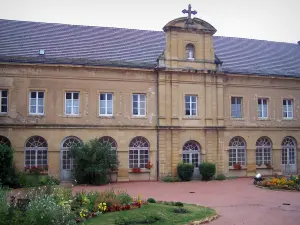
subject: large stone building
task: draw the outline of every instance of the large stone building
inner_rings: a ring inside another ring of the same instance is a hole
[[[21,170],[25,166],[49,165],[48,173],[64,180],[71,179],[72,160],[68,156],[68,148],[73,142],[86,141],[95,138],[110,142],[118,154],[120,166],[117,176],[119,181],[145,179],[155,179],[169,174],[176,175],[176,165],[181,161],[194,163],[196,178],[199,162],[212,162],[216,164],[218,173],[234,176],[248,176],[258,172],[269,174],[274,172],[291,173],[299,172],[300,157],[298,144],[300,141],[300,45],[239,38],[214,36],[216,29],[207,22],[195,17],[191,18],[192,13],[189,7],[188,16],[173,20],[163,27],[163,32],[154,31],[30,22],[6,20],[0,20],[0,96],[1,100],[0,123],[0,141],[11,144],[15,151],[16,166]],[[132,173],[132,167],[142,167],[142,174]],[[148,161],[154,164],[150,171],[144,168]],[[236,163],[240,163],[241,168],[237,169]]]

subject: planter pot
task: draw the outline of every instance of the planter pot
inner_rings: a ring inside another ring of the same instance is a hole
[[[129,181],[143,181],[150,180],[150,171],[148,172],[143,172],[137,173],[129,172]]]
[[[232,176],[243,177],[247,175],[247,171],[244,169],[238,170],[234,169],[230,169],[228,173],[228,176]]]
[[[113,183],[116,182],[117,182],[118,173],[116,172],[111,172],[109,175],[109,181]]]

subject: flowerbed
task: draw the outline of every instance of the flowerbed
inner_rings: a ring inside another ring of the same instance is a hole
[[[0,187],[0,219],[1,217],[0,225],[14,224],[31,225],[38,225],[42,224],[53,225],[71,225],[85,221],[91,218],[99,216],[107,213],[137,209],[148,203],[142,200],[140,196],[133,198],[124,191],[120,191],[110,190],[102,192],[93,192],[87,193],[83,191],[72,196],[72,188],[45,186],[44,187],[25,189],[20,193],[11,192]]]
[[[284,177],[273,177],[265,179],[264,180],[257,183],[258,186],[267,187],[273,189],[281,189],[292,190],[296,190],[300,191],[300,178],[297,174],[296,176]]]

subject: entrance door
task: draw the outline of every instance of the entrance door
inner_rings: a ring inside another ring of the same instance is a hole
[[[60,162],[61,171],[60,169],[61,179],[63,181],[69,181],[73,179],[73,175],[74,161],[72,157],[71,158],[70,150],[72,146],[76,145],[81,143],[81,140],[79,138],[75,137],[68,137],[63,140],[61,147],[60,155],[60,159],[61,163]]]
[[[185,163],[189,163],[194,165],[194,171],[192,179],[200,179],[200,173],[199,169],[200,159],[200,146],[197,142],[193,141],[187,141],[183,147],[183,153],[182,155],[184,164]]]
[[[283,173],[288,175],[292,174],[296,174],[297,172],[296,157],[296,153],[295,148],[283,148],[282,151],[282,159]]]
[[[288,136],[287,138],[286,136],[282,142],[282,165],[283,173],[288,175],[297,173],[297,153],[296,148],[297,150],[297,145],[296,140],[292,137]]]

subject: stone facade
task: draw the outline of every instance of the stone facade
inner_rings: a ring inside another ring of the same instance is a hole
[[[0,135],[8,138],[15,150],[15,162],[18,169],[24,168],[24,145],[31,136],[41,136],[48,142],[48,156],[49,174],[60,178],[61,163],[60,156],[62,141],[69,136],[74,136],[83,141],[110,135],[116,142],[120,166],[118,174],[118,181],[154,179],[171,174],[176,175],[176,165],[182,161],[184,144],[191,140],[196,142],[200,149],[200,162],[212,162],[216,164],[218,173],[223,173],[230,176],[250,176],[257,172],[268,174],[275,172],[282,172],[282,142],[285,137],[290,136],[300,143],[300,79],[294,78],[247,75],[225,74],[217,68],[211,36],[217,31],[210,25],[199,19],[195,20],[195,25],[186,28],[183,17],[168,23],[164,28],[166,35],[166,50],[159,58],[159,66],[154,69],[143,69],[108,67],[7,63],[0,64],[0,90],[8,90],[8,113],[0,115]],[[146,137],[150,146],[150,160],[154,165],[149,175],[146,170],[138,177],[129,170],[129,141],[138,136]],[[229,141],[236,136],[242,137],[246,143],[246,164],[240,171],[229,167]],[[266,135],[272,142],[271,160],[272,170],[256,164],[256,141]],[[34,116],[29,114],[29,92],[32,90],[45,92],[44,115]],[[66,91],[75,91],[80,93],[80,114],[76,116],[66,116],[64,99]],[[113,117],[99,117],[99,94],[103,92],[113,93]],[[146,117],[137,117],[132,115],[132,97],[133,93],[146,94]],[[197,111],[195,116],[186,116],[185,107],[185,95],[197,96]],[[231,97],[242,97],[242,118],[231,118]],[[268,98],[268,119],[258,119],[258,98]],[[283,119],[283,99],[293,99],[293,119]],[[195,60],[187,60],[185,47],[189,42],[195,46]],[[300,173],[300,160],[299,147],[295,147],[296,169]]]

